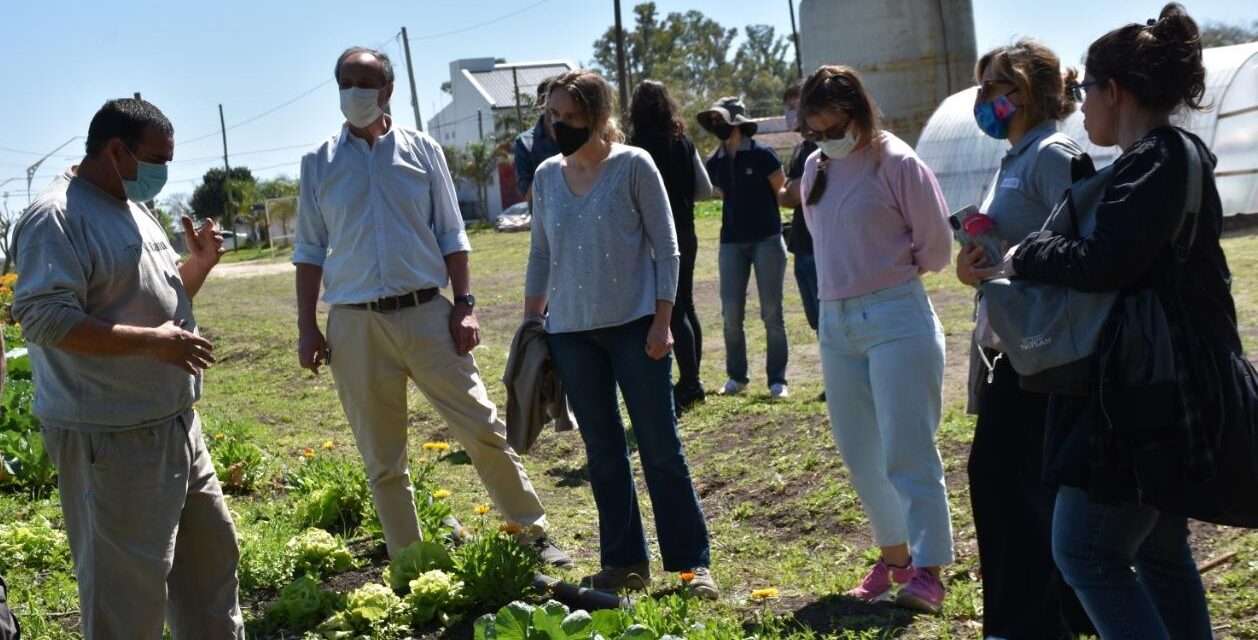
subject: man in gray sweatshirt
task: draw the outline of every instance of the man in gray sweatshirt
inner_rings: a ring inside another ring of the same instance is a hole
[[[143,203],[160,193],[173,152],[173,127],[160,110],[142,99],[109,100],[94,116],[88,130],[85,158],[53,182],[30,206],[16,225],[13,246],[19,276],[12,309],[29,345],[36,391],[34,410],[41,422],[44,445],[57,468],[59,491],[80,592],[81,621],[85,639],[160,638],[168,621],[176,638],[244,638],[236,572],[239,556],[235,531],[193,408],[201,393],[201,371],[214,362],[212,343],[199,336],[190,302],[221,255],[222,238],[209,220],[195,230],[189,217],[182,220],[190,255],[182,264],[159,223]]]

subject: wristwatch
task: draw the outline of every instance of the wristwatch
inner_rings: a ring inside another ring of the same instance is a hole
[[[454,296],[453,301],[456,303],[461,303],[465,304],[470,308],[474,308],[476,300],[473,294],[469,293],[464,295]]]

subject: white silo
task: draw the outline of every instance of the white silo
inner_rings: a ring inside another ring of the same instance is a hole
[[[976,60],[976,46],[972,4],[970,0],[801,0],[799,9],[801,54],[805,75],[823,64],[840,64],[857,68],[884,114],[884,127],[911,144],[915,144],[920,131],[936,108],[945,98],[974,83],[973,70]]]

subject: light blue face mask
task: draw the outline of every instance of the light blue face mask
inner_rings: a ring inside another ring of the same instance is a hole
[[[137,163],[137,175],[135,180],[127,180],[119,175],[122,181],[125,194],[129,200],[136,202],[148,202],[154,199],[160,193],[167,181],[168,175],[168,165],[139,161],[131,150],[124,143],[124,147]]]

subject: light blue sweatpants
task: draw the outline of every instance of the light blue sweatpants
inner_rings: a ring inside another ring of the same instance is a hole
[[[880,547],[908,543],[916,566],[927,567],[949,564],[953,559],[952,535],[942,461],[933,439],[941,418],[944,342],[943,331],[919,278],[853,298],[820,301],[819,335],[821,359],[833,435]]]

